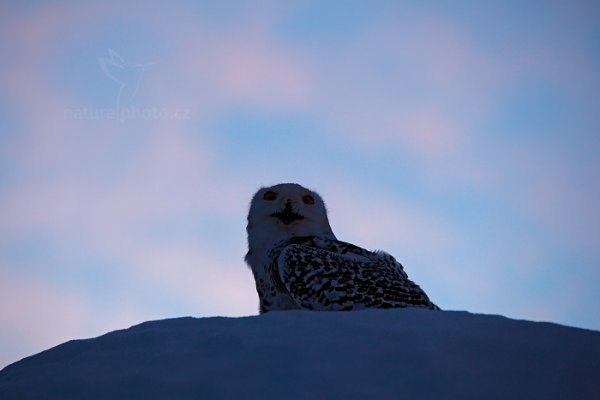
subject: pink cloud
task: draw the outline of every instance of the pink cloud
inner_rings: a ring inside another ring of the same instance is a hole
[[[0,265],[0,325],[2,329],[0,339],[3,343],[3,355],[0,359],[0,368],[9,363],[31,354],[61,343],[75,337],[80,337],[84,330],[85,321],[89,318],[86,307],[81,303],[81,299],[67,292],[63,289],[52,288],[45,282],[41,282],[30,276],[18,275],[10,272],[5,265]],[[4,347],[9,343],[14,343],[14,346]]]
[[[127,287],[159,287],[162,293],[169,293],[186,303],[196,305],[192,309],[198,313],[236,315],[255,313],[255,296],[251,274],[243,262],[244,246],[244,221],[248,195],[242,185],[224,184],[224,176],[218,174],[210,156],[205,154],[210,149],[192,145],[184,135],[172,131],[168,133],[147,133],[143,149],[130,162],[131,166],[115,180],[103,186],[72,176],[50,185],[40,184],[22,186],[5,195],[0,212],[3,223],[0,233],[6,240],[17,240],[34,232],[43,232],[52,236],[53,248],[68,252],[72,249],[109,260],[127,271],[128,281],[122,283]],[[176,243],[151,243],[144,234],[144,229],[154,223],[183,216],[204,215],[230,217],[232,213],[239,216],[239,232],[234,233],[228,243],[238,242],[238,253],[221,254],[220,250],[181,240]],[[34,151],[20,168],[25,169],[37,157]],[[79,148],[75,141],[71,143],[63,157],[69,157],[69,151]]]
[[[532,150],[524,151],[520,149],[513,149],[510,153],[510,157],[514,174],[522,192],[509,194],[513,203],[519,207],[543,229],[547,235],[566,247],[578,252],[584,251],[598,254],[597,250],[600,239],[600,214],[597,205],[597,199],[600,194],[600,175],[597,170],[591,170],[579,165],[573,166],[570,161],[561,159],[555,154]]]
[[[490,92],[501,85],[504,78],[501,70],[495,70],[487,55],[478,49],[467,34],[449,20],[437,19],[424,19],[400,26],[391,23],[374,27],[357,40],[336,51],[335,61],[322,53],[312,59],[314,69],[327,72],[319,86],[328,91],[318,91],[316,104],[331,133],[352,141],[360,151],[376,153],[382,148],[404,152],[417,159],[427,171],[435,171],[437,166],[471,151],[473,128],[488,116],[492,106]],[[382,64],[387,72],[381,76],[373,71]],[[338,65],[338,70],[328,70],[329,64]],[[351,65],[344,63],[348,59],[354,60]]]
[[[420,209],[409,203],[391,199],[383,192],[379,192],[374,188],[366,190],[362,187],[342,186],[338,184],[325,200],[329,206],[332,222],[336,222],[337,228],[333,226],[335,232],[346,232],[347,240],[362,243],[366,246],[382,246],[386,245],[401,249],[409,249],[422,248],[422,243],[428,243],[437,249],[448,248],[456,245],[460,235],[448,222],[435,218],[424,209]]]
[[[210,98],[209,106],[223,107],[229,104],[249,104],[270,109],[292,109],[305,107],[312,99],[314,88],[314,81],[311,70],[303,58],[286,49],[275,44],[261,31],[255,32],[249,31],[222,33],[217,40],[208,40],[214,37],[207,32],[200,29],[189,33],[191,40],[180,43],[180,55],[186,55],[185,59],[177,60],[177,67],[181,72],[183,78],[198,98]]]
[[[252,274],[244,265],[241,253],[238,257],[228,257],[212,252],[200,243],[180,242],[176,244],[169,244],[153,247],[138,245],[128,251],[122,251],[120,255],[125,263],[131,266],[136,276],[143,277],[143,286],[160,287],[163,295],[168,294],[176,298],[183,299],[191,305],[190,311],[195,315],[225,315],[232,316],[257,314],[257,301]]]

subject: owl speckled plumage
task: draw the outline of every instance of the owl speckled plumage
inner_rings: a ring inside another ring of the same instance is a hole
[[[253,273],[260,302],[260,312],[293,309],[301,309],[331,311],[342,310],[355,310],[367,308],[416,307],[439,309],[419,286],[409,279],[401,264],[390,255],[381,251],[372,252],[346,242],[337,240],[330,226],[324,202],[318,194],[294,183],[286,183],[260,189],[254,196],[250,206],[247,229],[249,250],[245,258]]]

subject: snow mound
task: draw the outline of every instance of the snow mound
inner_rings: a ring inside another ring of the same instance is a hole
[[[11,365],[0,371],[0,399],[107,399],[190,398],[213,399],[273,399],[459,398],[600,399],[600,332],[567,327],[554,324],[512,320],[501,316],[477,315],[464,312],[433,311],[417,309],[391,309],[350,312],[314,312],[290,311],[243,318],[182,318],[148,322],[93,339],[70,341]]]

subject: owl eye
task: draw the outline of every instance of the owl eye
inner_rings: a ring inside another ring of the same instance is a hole
[[[313,205],[315,201],[313,197],[314,196],[308,195],[304,195],[302,199],[305,204],[309,205]]]
[[[270,201],[275,200],[277,197],[277,193],[276,193],[272,191],[266,191],[263,196],[263,200]]]

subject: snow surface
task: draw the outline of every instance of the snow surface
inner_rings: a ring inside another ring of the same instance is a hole
[[[242,318],[182,318],[148,322],[93,339],[71,341],[15,363],[0,371],[0,399],[142,399],[161,398],[184,399],[371,399],[506,398],[549,399],[600,399],[600,332],[567,327],[554,324],[512,320],[504,317],[455,312],[414,309],[390,309],[349,312],[319,312],[289,311]]]

